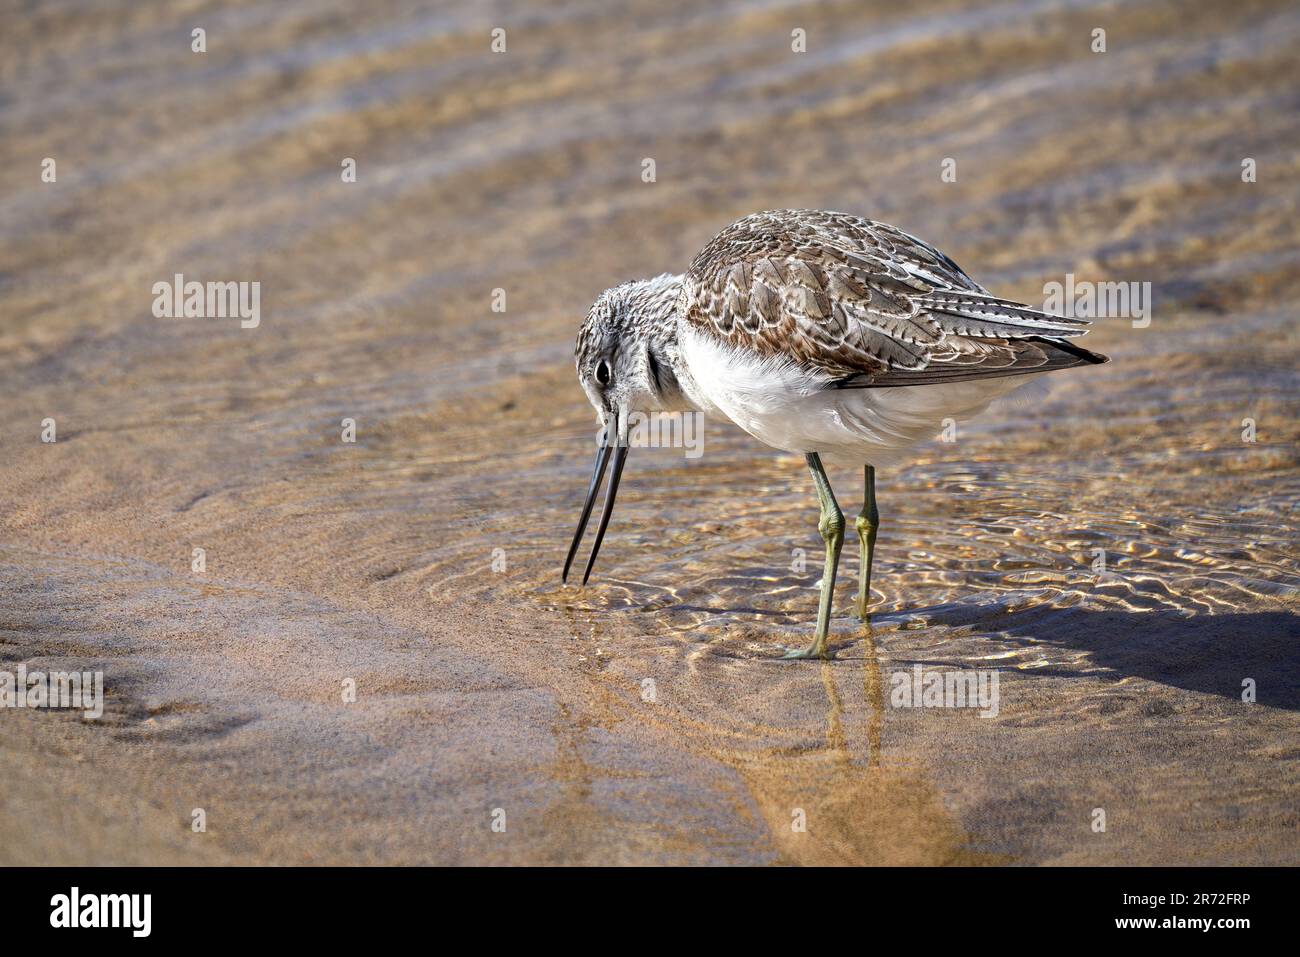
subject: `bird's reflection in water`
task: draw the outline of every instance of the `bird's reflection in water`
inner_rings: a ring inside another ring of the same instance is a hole
[[[583,721],[563,722],[556,739],[571,771],[577,751],[590,746],[588,731],[633,722],[649,732],[662,731],[698,756],[718,763],[716,786],[724,794],[733,771],[745,785],[736,798],[735,815],[756,818],[773,847],[773,861],[791,864],[973,864],[992,860],[971,850],[965,833],[945,807],[935,784],[923,767],[884,757],[885,684],[880,652],[870,624],[861,625],[854,641],[838,646],[836,660],[816,664],[778,662],[765,655],[743,657],[727,652],[724,641],[692,654],[691,668],[665,674],[664,659],[672,661],[678,647],[662,635],[626,643],[601,632],[582,609],[566,611],[575,648],[592,683]],[[658,701],[646,703],[637,674],[661,673]],[[582,763],[584,786],[612,772],[595,770],[589,757]],[[687,828],[662,835],[679,849],[693,837]],[[552,810],[550,819],[570,819],[578,805]],[[584,817],[598,812],[584,800]],[[818,730],[815,715],[825,714],[825,725]],[[707,843],[708,833],[694,838]]]

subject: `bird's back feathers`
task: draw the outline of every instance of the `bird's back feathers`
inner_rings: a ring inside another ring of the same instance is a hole
[[[723,230],[697,256],[684,278],[679,311],[686,325],[736,348],[751,350],[759,357],[784,358],[842,388],[882,387],[1023,374],[1106,361],[1106,357],[1069,345],[1062,340],[1087,332],[1087,320],[1052,316],[1026,305],[994,296],[965,274],[950,258],[922,241],[891,226],[845,214],[812,210],[779,210],[749,215]]]

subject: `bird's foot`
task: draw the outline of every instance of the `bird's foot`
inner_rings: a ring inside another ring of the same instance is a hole
[[[797,660],[814,659],[831,660],[832,656],[828,644],[821,640],[804,649],[789,649],[786,654],[782,656],[784,660]]]

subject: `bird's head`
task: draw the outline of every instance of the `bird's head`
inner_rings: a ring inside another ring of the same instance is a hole
[[[681,277],[665,274],[653,279],[631,282],[607,290],[596,299],[578,333],[575,350],[578,379],[596,411],[601,428],[607,431],[612,421],[624,445],[627,434],[626,415],[630,412],[647,412],[670,407],[676,401],[677,389],[671,362],[664,349],[676,337],[673,320],[681,287]]]
[[[581,516],[564,568],[565,581],[586,528],[604,472],[611,458],[614,462],[601,520],[582,583],[587,582],[609,520],[628,449],[629,417],[632,412],[647,412],[677,407],[681,395],[674,371],[675,314],[683,277],[665,274],[653,279],[631,282],[606,290],[594,303],[579,331],[575,351],[578,378],[596,412],[599,428],[596,465]]]

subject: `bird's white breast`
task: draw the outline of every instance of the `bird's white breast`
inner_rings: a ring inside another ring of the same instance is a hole
[[[992,401],[1026,384],[1029,376],[969,380],[964,382],[876,389],[827,389],[828,377],[801,369],[788,359],[761,357],[748,350],[733,347],[683,324],[678,334],[681,351],[693,381],[683,383],[688,398],[704,414],[725,417],[764,443],[786,451],[827,453],[877,465],[889,465],[918,443],[935,438],[950,420],[957,422],[979,413]]]

